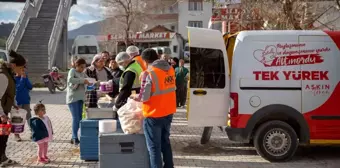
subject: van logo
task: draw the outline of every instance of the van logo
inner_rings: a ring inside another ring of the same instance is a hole
[[[318,49],[307,49],[305,48],[306,44],[279,44],[275,45],[269,45],[267,46],[263,49],[258,49],[253,52],[253,55],[255,59],[261,63],[266,67],[279,66],[289,66],[294,65],[313,64],[322,63],[324,60],[320,53],[330,51],[330,48],[327,47]]]

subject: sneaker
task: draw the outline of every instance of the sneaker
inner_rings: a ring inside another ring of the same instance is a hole
[[[50,160],[47,156],[42,158],[44,159],[48,162],[50,162]]]
[[[78,145],[80,143],[79,139],[76,139],[75,141],[75,145]]]
[[[41,158],[37,160],[37,163],[47,164],[48,162],[48,161],[42,158]]]
[[[71,144],[78,145],[80,143],[79,139],[71,139]]]
[[[15,138],[14,138],[16,142],[18,142],[22,141],[22,140],[19,134],[15,134]]]

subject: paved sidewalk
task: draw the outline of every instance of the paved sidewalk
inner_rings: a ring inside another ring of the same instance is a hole
[[[225,134],[218,129],[214,129],[213,136],[209,144],[205,145],[199,145],[202,128],[191,128],[186,126],[186,113],[184,109],[179,109],[174,118],[171,133],[172,146],[174,153],[175,168],[194,167],[248,168],[296,168],[300,167],[313,168],[338,168],[340,164],[340,148],[332,147],[305,148],[300,148],[298,152],[292,161],[285,163],[269,163],[257,155],[253,147],[229,141]],[[98,167],[97,162],[85,162],[79,159],[79,148],[69,143],[71,136],[71,116],[65,104],[65,92],[58,92],[52,96],[46,89],[35,89],[32,93],[32,104],[42,99],[47,106],[47,113],[52,120],[54,131],[54,141],[49,146],[49,155],[52,161],[51,163],[46,165],[36,164],[37,159],[36,154],[37,149],[35,143],[29,141],[29,135],[27,130],[22,136],[23,141],[18,143],[13,141],[12,135],[8,144],[7,152],[9,157],[21,163],[12,167]]]

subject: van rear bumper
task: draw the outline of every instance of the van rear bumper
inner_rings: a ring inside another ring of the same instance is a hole
[[[245,143],[249,143],[250,141],[250,139],[248,135],[249,135],[248,131],[244,128],[236,128],[226,127],[225,130],[229,139],[232,141],[240,142]]]

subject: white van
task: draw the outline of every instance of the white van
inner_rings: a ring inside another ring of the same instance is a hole
[[[10,61],[9,60],[9,56],[7,51],[5,50],[0,49],[0,59],[1,59],[6,62]]]
[[[75,38],[72,48],[72,55],[73,59],[79,58],[83,58],[86,60],[87,64],[89,64],[91,63],[94,56],[99,53],[99,45],[95,35],[80,35]]]
[[[340,32],[308,31],[243,31],[229,38],[236,38],[232,54],[226,55],[226,47],[231,44],[225,43],[224,39],[219,31],[209,29],[189,28],[190,53],[191,57],[190,68],[189,104],[188,109],[188,126],[210,127],[215,126],[226,126],[230,115],[230,127],[226,127],[226,131],[230,140],[246,143],[253,143],[258,153],[264,158],[270,161],[285,161],[292,158],[299,144],[340,144],[340,110],[338,106],[340,98],[340,65],[339,49],[340,45]]]
[[[172,52],[170,48],[171,47],[162,47],[158,46],[160,47],[153,47],[152,49],[156,51],[158,53],[166,54],[170,56],[170,57],[174,57],[172,56]]]

